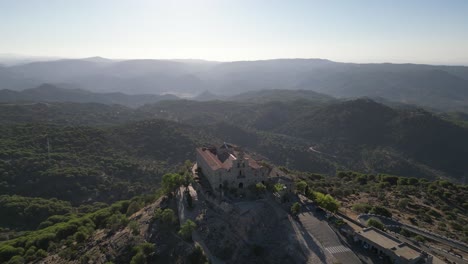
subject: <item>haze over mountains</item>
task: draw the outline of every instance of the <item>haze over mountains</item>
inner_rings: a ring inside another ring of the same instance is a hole
[[[73,88],[69,89],[60,88],[54,85],[48,84],[43,84],[38,87],[20,91],[4,90],[0,90],[0,102],[18,103],[25,102],[66,102],[89,103],[114,104],[119,104],[131,107],[136,107],[144,104],[157,102],[163,100],[175,100],[179,99],[178,97],[170,94],[165,95],[149,94],[130,95],[116,92],[112,93],[94,93],[86,90]]]
[[[368,97],[416,105],[439,111],[468,111],[468,66],[443,66],[408,64],[364,64],[342,63],[318,59],[285,59],[258,61],[214,62],[199,60],[113,60],[98,57],[82,59],[67,59],[52,61],[45,61],[0,67],[0,89],[8,89],[18,91],[37,87],[44,83],[49,83],[65,88],[84,89],[92,92],[107,93],[120,92],[128,94],[158,94],[169,93],[181,96],[194,96],[204,93],[215,97],[212,98],[231,96],[250,91],[257,91],[269,89],[304,90],[313,91],[339,98]]]
[[[198,60],[116,60],[94,57],[83,59],[45,61],[14,65],[0,68],[0,99],[1,107],[0,122],[6,124],[48,122],[64,125],[114,125],[157,118],[187,124],[221,142],[226,141],[246,146],[280,164],[287,164],[293,168],[331,174],[340,169],[349,169],[374,173],[383,173],[430,178],[445,177],[462,182],[466,168],[462,159],[468,155],[466,116],[468,112],[468,67],[448,66],[340,63],[316,59],[287,59],[262,61],[214,62]]]

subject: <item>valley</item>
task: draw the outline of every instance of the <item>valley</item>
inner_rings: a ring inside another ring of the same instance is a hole
[[[409,264],[468,264],[468,0],[437,1],[275,1],[253,0],[217,1],[112,0],[50,1],[0,1],[0,264]]]

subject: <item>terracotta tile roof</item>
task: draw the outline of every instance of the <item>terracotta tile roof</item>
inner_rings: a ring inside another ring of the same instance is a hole
[[[224,153],[222,157],[217,157],[219,156],[214,153],[214,148],[213,150],[206,148],[197,148],[196,150],[203,158],[213,171],[217,170],[222,168],[227,170],[231,169],[233,165],[233,161],[238,159],[232,154],[228,153]],[[259,169],[263,167],[260,165],[253,159],[248,155],[244,154],[244,158],[248,158],[248,166],[254,169]]]
[[[216,170],[222,167],[222,164],[220,160],[209,150],[205,148],[197,148],[196,150],[203,158],[210,167],[212,170]]]
[[[254,169],[260,169],[262,166],[258,164],[255,160],[251,159],[248,160],[248,165]]]

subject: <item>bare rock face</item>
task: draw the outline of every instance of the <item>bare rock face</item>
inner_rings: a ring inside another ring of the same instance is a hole
[[[265,201],[255,201],[236,204],[236,209],[227,214],[220,210],[218,210],[214,207],[208,208],[199,221],[199,232],[203,240],[214,255],[227,263],[305,263],[307,260],[294,237],[290,235],[294,233],[286,213],[275,211],[272,205]]]

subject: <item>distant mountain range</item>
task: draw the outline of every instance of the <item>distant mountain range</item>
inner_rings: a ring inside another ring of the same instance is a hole
[[[137,107],[149,103],[153,103],[164,100],[175,100],[180,99],[176,96],[172,95],[158,95],[152,94],[130,95],[119,93],[95,93],[80,89],[68,89],[60,88],[54,85],[48,84],[43,84],[36,88],[28,89],[22,91],[0,90],[0,102],[16,103],[21,102],[66,102],[89,103],[116,104],[132,107]]]
[[[0,89],[23,90],[36,87],[43,83],[59,84],[60,87],[73,87],[101,93],[118,92],[129,94],[159,94],[168,93],[185,96],[202,95],[196,98],[203,101],[205,95],[223,98],[246,92],[271,89],[292,90],[308,90],[339,98],[370,97],[407,104],[413,104],[440,111],[459,111],[468,112],[468,67],[460,66],[444,66],[409,64],[364,64],[342,63],[319,59],[284,59],[259,61],[215,62],[199,60],[111,60],[99,57],[82,59],[67,59],[26,63],[17,65],[0,67]]]

